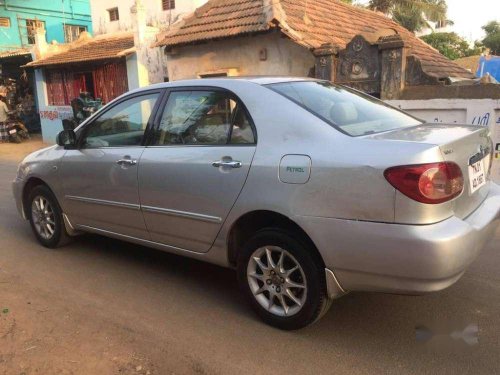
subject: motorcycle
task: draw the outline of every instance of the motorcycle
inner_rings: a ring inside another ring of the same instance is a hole
[[[12,112],[8,114],[9,117],[6,126],[9,136],[8,140],[12,143],[19,143],[30,138],[29,133],[24,124],[20,121],[15,112]]]
[[[82,92],[79,97],[75,98],[71,101],[71,105],[73,112],[74,119],[75,125],[78,125],[102,107],[102,100],[98,98],[94,100],[89,92]]]

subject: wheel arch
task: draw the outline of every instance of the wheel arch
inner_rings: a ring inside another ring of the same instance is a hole
[[[268,210],[254,210],[246,213],[238,218],[232,225],[227,238],[228,260],[232,266],[236,266],[237,259],[239,250],[250,237],[259,230],[272,227],[285,230],[293,234],[306,243],[312,250],[315,257],[322,267],[325,267],[323,259],[318,249],[310,237],[297,223],[286,216],[277,212]]]
[[[41,185],[46,186],[54,195],[53,191],[49,185],[43,180],[37,177],[32,176],[34,177],[29,177],[23,188],[22,194],[23,212],[25,217],[28,218],[29,216],[29,204],[28,199],[31,192],[34,188]]]

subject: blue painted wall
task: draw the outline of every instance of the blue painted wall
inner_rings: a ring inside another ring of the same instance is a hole
[[[18,25],[18,17],[25,19],[37,19],[45,22],[46,36],[48,42],[55,40],[60,43],[65,42],[64,29],[64,24],[86,26],[88,31],[92,32],[91,14],[90,7],[90,0],[0,0],[0,17],[10,17],[10,27],[0,27],[0,52],[22,46]]]

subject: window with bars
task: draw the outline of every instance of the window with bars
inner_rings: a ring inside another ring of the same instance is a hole
[[[175,9],[175,0],[162,0],[162,9],[165,10],[171,10]]]
[[[87,31],[87,27],[85,26],[75,25],[71,25],[65,24],[64,26],[65,38],[65,42],[69,43],[77,40],[79,36],[82,32]]]
[[[4,27],[7,28],[11,26],[10,19],[11,18],[5,17],[0,17],[0,27]]]
[[[115,7],[107,10],[109,15],[109,18],[111,22],[120,20],[119,19],[119,12],[117,7]]]

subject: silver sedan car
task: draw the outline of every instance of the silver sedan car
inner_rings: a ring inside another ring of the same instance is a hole
[[[66,130],[58,134],[57,145],[30,154],[20,165],[12,187],[20,214],[29,221],[40,244],[52,248],[66,243],[69,238],[87,231],[236,269],[241,289],[250,305],[265,322],[281,329],[298,329],[316,321],[328,310],[333,300],[351,291],[372,291],[403,294],[420,294],[441,290],[455,283],[491,237],[500,217],[500,187],[490,181],[492,144],[487,127],[428,124],[357,91],[318,80],[289,78],[244,78],[184,81],[155,85],[127,93],[105,106],[74,131]]]

